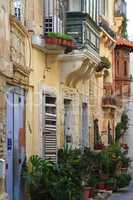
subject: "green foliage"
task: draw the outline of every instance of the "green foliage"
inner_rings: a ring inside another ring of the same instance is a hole
[[[54,167],[53,163],[50,162],[42,159],[38,156],[32,156],[29,161],[27,165],[24,169],[23,172],[23,176],[26,182],[29,187],[29,189],[31,196],[32,200],[37,200],[39,195],[39,200],[43,200],[44,198],[47,200],[52,200],[52,198],[49,191],[50,186],[53,175],[53,171]]]
[[[121,127],[125,130],[127,130],[128,121],[128,117],[126,113],[124,112],[123,111],[121,118],[121,122],[123,127]]]
[[[130,161],[131,160],[123,155],[121,157],[122,167],[129,167]]]
[[[59,33],[53,32],[49,32],[48,35],[48,37],[55,38],[56,38],[67,40],[73,40],[73,39],[70,35]]]
[[[66,148],[63,150],[59,150],[59,161],[58,165],[55,164],[40,158],[39,156],[32,156],[29,161],[25,169],[24,168],[23,177],[24,177],[27,184],[28,185],[32,200],[45,200],[43,199],[50,200],[81,200],[82,198],[82,179],[80,171],[80,162],[81,154],[79,150],[74,150]]]
[[[115,140],[117,143],[123,134],[123,132],[127,130],[128,126],[128,117],[126,113],[124,112],[123,112],[121,117],[121,121],[118,123],[117,124],[115,129],[115,133],[116,137],[115,136]]]
[[[110,176],[115,176],[117,168],[117,166],[120,161],[120,156],[122,155],[120,146],[118,144],[115,144],[111,145],[100,153],[101,158],[100,159],[101,164],[101,168],[104,173],[109,175]]]
[[[58,151],[58,164],[55,164],[49,161],[43,159],[38,156],[32,156],[23,171],[23,176],[29,188],[29,191],[31,196],[31,200],[74,200],[83,200],[83,185],[86,186],[95,187],[101,180],[101,174],[109,176],[109,180],[106,180],[108,185],[112,186],[116,177],[120,187],[122,185],[121,180],[125,179],[125,186],[128,182],[124,175],[117,178],[117,172],[119,164],[123,166],[129,165],[129,159],[125,157],[125,156],[121,150],[121,146],[117,143],[108,147],[104,150],[99,153],[92,152],[89,148],[85,148],[83,153],[78,149],[74,149],[66,147]]]
[[[88,186],[92,187],[96,187],[97,185],[100,181],[100,177],[99,176],[95,176],[94,175],[90,176],[90,177],[88,181]]]
[[[126,16],[123,16],[123,20],[121,28],[121,36],[127,39],[128,38],[127,25],[127,21],[128,21]]]
[[[115,181],[113,177],[112,177],[110,178],[106,181],[106,183],[107,185],[112,186],[114,185],[114,181]]]
[[[130,80],[133,81],[133,75],[131,73],[130,76]]]
[[[81,158],[81,154],[80,150],[76,149],[72,149],[67,147],[64,148],[66,149],[60,149],[58,153],[59,162],[58,165],[58,172],[57,179],[58,179],[57,183],[58,183],[55,188],[55,192],[57,196],[56,200],[78,200],[82,199],[82,180],[80,168]],[[61,197],[62,194],[62,199]]]
[[[96,70],[96,72],[100,72],[101,71],[105,68],[107,69],[111,68],[111,64],[108,58],[104,56],[102,58],[101,56],[101,61],[97,67]]]
[[[123,126],[121,122],[120,122],[118,123],[117,124],[115,130],[115,140],[116,142],[119,141],[120,137],[121,139]]]
[[[131,176],[128,174],[121,174],[121,175],[117,177],[117,184],[119,188],[123,188],[129,185],[129,184],[131,180]]]

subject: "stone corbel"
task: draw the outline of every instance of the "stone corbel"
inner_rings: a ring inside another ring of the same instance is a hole
[[[68,54],[60,55],[59,58],[60,65],[59,63],[61,70],[61,82],[63,82],[66,86],[70,87],[75,88],[78,82],[82,80],[88,80],[93,72],[94,72],[96,67],[96,63],[92,60],[92,58],[83,53],[79,53],[71,55]]]

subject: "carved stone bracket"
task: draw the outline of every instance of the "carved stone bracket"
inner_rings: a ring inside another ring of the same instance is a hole
[[[91,56],[85,52],[74,52],[70,54],[65,54],[61,55],[58,57],[59,65],[61,69],[61,82],[65,83],[66,86],[75,88],[78,82],[82,80],[88,80],[92,74],[94,72],[96,67],[100,60],[100,58],[94,59],[91,54]]]

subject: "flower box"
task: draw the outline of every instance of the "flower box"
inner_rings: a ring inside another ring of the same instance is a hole
[[[102,182],[97,185],[97,189],[102,190],[106,190],[106,184],[103,182]]]
[[[88,199],[93,197],[94,194],[94,190],[96,190],[92,187],[84,187],[83,191],[84,197],[85,200],[89,200]]]
[[[49,32],[45,38],[45,40],[46,44],[53,45],[57,45],[66,47],[75,48],[76,48],[76,45],[75,45],[72,37],[68,35],[60,33],[50,32]]]
[[[105,189],[107,191],[112,191],[113,190],[113,186],[106,184]]]

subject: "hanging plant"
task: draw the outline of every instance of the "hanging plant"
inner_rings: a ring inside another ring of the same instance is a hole
[[[111,68],[111,64],[108,58],[104,56],[102,58],[101,56],[101,61],[97,67],[96,70],[96,72],[100,72],[101,71],[105,68],[107,69]]]

